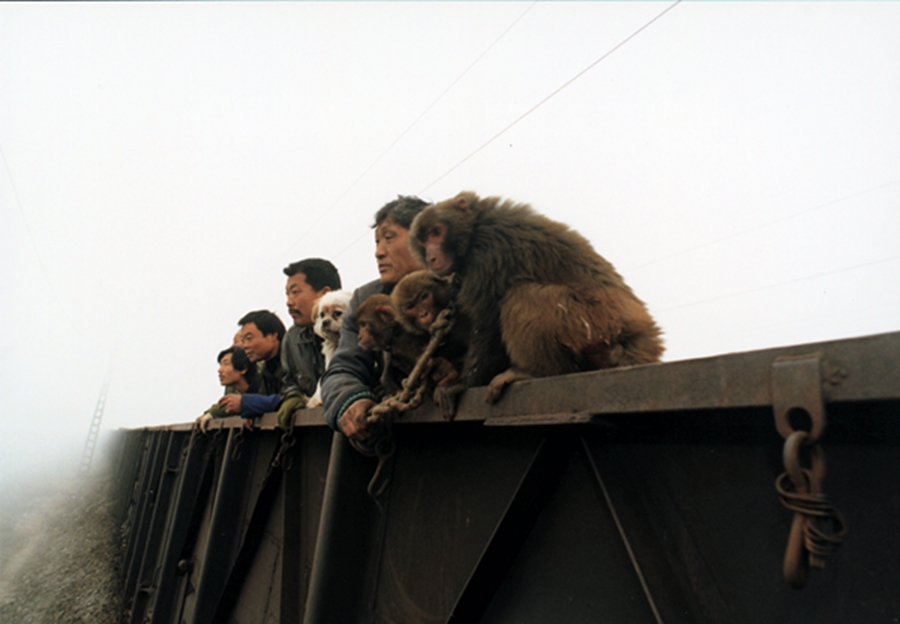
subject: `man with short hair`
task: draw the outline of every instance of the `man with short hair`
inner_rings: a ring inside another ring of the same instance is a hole
[[[358,328],[353,318],[356,308],[372,294],[381,293],[389,294],[398,281],[407,274],[423,268],[411,253],[409,246],[409,229],[415,216],[429,204],[415,196],[400,196],[395,200],[388,203],[376,213],[374,223],[376,246],[375,254],[380,278],[355,290],[341,330],[340,343],[322,379],[322,393],[326,421],[332,429],[341,431],[351,440],[364,441],[374,433],[365,418],[377,399],[371,388],[377,383],[376,362],[380,362],[381,354],[364,349],[357,344]]]
[[[289,428],[294,411],[305,406],[307,401],[315,392],[318,381],[324,372],[324,358],[321,347],[322,339],[313,332],[314,323],[313,310],[315,301],[327,293],[341,288],[341,278],[336,268],[330,261],[319,258],[309,258],[291,264],[282,271],[288,278],[286,286],[287,309],[295,324],[287,332],[281,348],[281,365],[284,372],[281,391],[282,402],[278,410],[278,425],[285,429]]]
[[[277,408],[280,396],[283,374],[280,355],[281,342],[285,335],[285,328],[282,322],[273,312],[266,310],[258,310],[246,314],[237,324],[241,326],[240,333],[243,348],[251,362],[256,364],[260,379],[259,393],[239,395],[224,395],[218,404],[230,414],[241,414],[245,419],[250,419]]]

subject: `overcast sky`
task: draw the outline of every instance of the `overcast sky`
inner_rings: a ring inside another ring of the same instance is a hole
[[[374,211],[401,192],[439,201],[464,190],[516,199],[579,230],[623,275],[666,332],[667,361],[900,330],[900,2],[685,2],[646,25],[672,5],[666,2],[202,3],[0,4],[0,320],[0,397],[5,425],[0,448],[0,478],[81,450],[107,370],[113,369],[104,428],[191,421],[220,396],[215,360],[247,310],[271,308],[286,322],[283,266],[307,256],[332,258],[350,289],[377,277],[371,221]]]

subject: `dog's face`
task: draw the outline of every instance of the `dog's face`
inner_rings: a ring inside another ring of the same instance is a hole
[[[350,293],[342,291],[334,291],[325,294],[316,303],[314,309],[315,320],[314,329],[315,333],[324,339],[338,343],[340,329],[350,301]]]

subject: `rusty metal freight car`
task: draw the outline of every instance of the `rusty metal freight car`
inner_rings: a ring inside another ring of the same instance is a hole
[[[464,394],[455,423],[445,423],[430,404],[406,416],[393,427],[397,450],[381,476],[388,487],[376,501],[365,490],[377,466],[324,426],[320,409],[298,411],[292,438],[285,438],[268,414],[255,432],[242,432],[239,419],[227,419],[205,436],[187,424],[122,431],[116,439],[118,508],[124,528],[123,578],[128,621],[161,623],[550,622],[770,623],[775,622],[898,622],[900,608],[900,332],[869,337],[528,381],[512,387],[495,407],[484,404],[480,387]],[[790,476],[813,479],[811,513],[834,549],[822,567],[807,570],[803,541],[788,535],[808,521],[783,504],[775,488],[777,478],[791,506]]]

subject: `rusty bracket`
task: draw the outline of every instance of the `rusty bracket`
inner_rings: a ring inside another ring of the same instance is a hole
[[[788,356],[776,358],[772,364],[771,377],[771,395],[776,427],[783,438],[787,439],[795,430],[790,421],[790,415],[800,411],[805,412],[811,420],[810,443],[814,443],[820,438],[826,426],[825,405],[823,391],[822,356],[819,352],[800,356]]]

